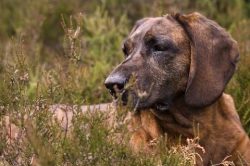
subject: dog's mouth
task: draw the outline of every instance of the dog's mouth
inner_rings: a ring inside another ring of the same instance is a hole
[[[113,96],[113,100],[115,101],[119,101],[117,100],[121,101],[123,106],[126,106],[128,103],[128,95],[129,97],[128,89],[120,88],[119,86],[114,88],[113,88],[109,90],[110,94]]]
[[[171,106],[171,102],[167,101],[161,101],[153,102],[147,99],[148,96],[143,98],[138,97],[138,96],[130,86],[126,86],[126,84],[122,85],[120,85],[118,84],[109,89],[110,94],[112,95],[113,99],[114,102],[122,104],[123,106],[127,106],[129,105],[138,109],[149,108],[153,108],[162,112],[169,110],[170,106]]]
[[[123,88],[119,89],[119,87],[115,87],[115,88],[109,90],[109,91],[112,96],[114,101],[117,102],[122,102],[120,103],[124,106],[126,106],[130,103],[128,102],[132,102],[133,101],[129,101],[129,95],[135,96],[134,95],[129,93],[133,92],[129,89],[125,89]],[[145,101],[141,101],[139,105],[136,106],[136,103],[131,103],[134,104],[135,104],[136,107],[141,108],[149,108],[149,107],[153,108],[162,112],[166,111],[170,108],[171,104],[171,102],[158,102],[153,104],[149,104],[149,103]],[[149,106],[150,105],[152,106]]]
[[[171,103],[165,102],[162,102],[154,104],[155,109],[160,111],[163,112],[169,110],[169,109],[171,105]]]

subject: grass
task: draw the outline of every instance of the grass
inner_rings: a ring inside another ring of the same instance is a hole
[[[250,40],[249,24],[250,22],[245,1],[235,1],[231,3],[215,1],[196,1],[194,5],[192,1],[187,0],[180,2],[169,2],[155,1],[153,5],[149,2],[142,3],[138,0],[132,5],[127,1],[121,2],[117,0],[106,1],[101,4],[97,1],[85,3],[77,0],[70,3],[66,0],[50,2],[46,0],[42,2],[28,0],[23,2],[18,1],[2,1],[0,7],[3,17],[0,18],[0,114],[1,121],[0,138],[0,165],[31,165],[37,163],[41,165],[193,165],[194,161],[192,148],[187,152],[187,148],[180,146],[169,149],[164,146],[159,146],[159,152],[149,157],[144,154],[134,155],[126,145],[128,140],[126,124],[121,123],[115,128],[106,128],[103,122],[105,115],[101,113],[94,117],[78,113],[74,114],[70,136],[61,128],[60,121],[53,121],[53,115],[48,110],[50,105],[57,103],[73,105],[79,105],[110,102],[111,98],[103,83],[109,72],[122,61],[123,57],[120,47],[132,27],[133,22],[141,17],[152,15],[152,16],[164,14],[178,10],[185,11],[197,10],[216,20],[221,25],[225,27],[238,42],[241,58],[236,72],[229,84],[226,91],[234,97],[236,106],[244,127],[250,136],[250,67],[250,52],[249,48]],[[17,139],[10,142],[6,136],[8,131],[4,123],[7,114],[13,123],[20,128],[20,134]],[[117,135],[117,131],[124,134],[123,140],[113,141],[112,135]],[[121,115],[117,116],[119,122],[123,121],[124,115],[121,109]],[[191,142],[189,147],[197,146],[196,142]],[[138,10],[130,6],[136,5]],[[159,145],[165,142],[160,140]]]

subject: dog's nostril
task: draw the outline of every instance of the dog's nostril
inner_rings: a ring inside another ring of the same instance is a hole
[[[124,88],[124,84],[116,84],[116,85],[118,89],[119,90],[123,90]]]
[[[118,89],[119,90],[123,90],[124,89],[124,85],[126,84],[112,83],[106,83],[105,81],[105,85],[107,89],[112,90]]]
[[[114,89],[114,83],[106,83],[105,81],[105,85],[107,89],[112,90]]]
[[[106,88],[110,90],[118,89],[119,90],[123,90],[126,83],[126,79],[122,78],[124,77],[116,76],[110,76],[106,79],[105,84]]]

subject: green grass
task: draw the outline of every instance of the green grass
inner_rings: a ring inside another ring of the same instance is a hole
[[[0,1],[1,16],[0,21],[0,104],[1,108],[0,117],[3,123],[5,115],[9,115],[13,123],[20,128],[20,138],[7,144],[5,125],[1,122],[0,137],[0,165],[31,165],[32,160],[36,159],[41,165],[161,165],[193,165],[192,157],[188,157],[182,147],[174,147],[170,150],[162,146],[156,155],[148,156],[142,154],[134,155],[126,145],[128,138],[126,124],[119,124],[115,130],[106,128],[103,124],[104,114],[97,114],[94,118],[80,113],[74,114],[71,135],[66,138],[65,131],[61,129],[60,122],[52,123],[52,114],[48,111],[48,107],[53,104],[58,103],[73,105],[81,105],[108,102],[112,100],[103,83],[106,77],[116,65],[122,61],[123,57],[121,49],[121,44],[128,34],[135,20],[147,16],[156,16],[177,11],[199,11],[226,28],[237,41],[240,49],[241,58],[236,72],[225,91],[234,97],[236,106],[244,127],[250,136],[250,55],[249,8],[245,1],[234,1],[230,2],[218,1],[173,1],[165,2],[158,0],[153,3],[146,1],[142,3],[138,0],[131,2],[126,0],[122,2],[118,0],[107,0],[102,3],[98,1],[84,2],[79,0],[73,1],[36,1],[26,0]],[[116,135],[118,131],[124,134],[122,141],[112,141],[112,135]]]

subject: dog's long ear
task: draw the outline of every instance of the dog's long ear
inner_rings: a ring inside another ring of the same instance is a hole
[[[187,85],[185,96],[185,100],[187,104],[193,107],[199,108],[207,106],[211,104],[220,97],[224,90],[226,85],[230,79],[234,72],[237,63],[239,58],[239,53],[238,49],[237,44],[230,36],[227,32],[216,23],[210,20],[198,13],[187,14],[189,15],[175,14],[174,16],[176,19],[182,26],[186,32],[190,39],[191,43],[191,62],[189,75],[189,79]]]

